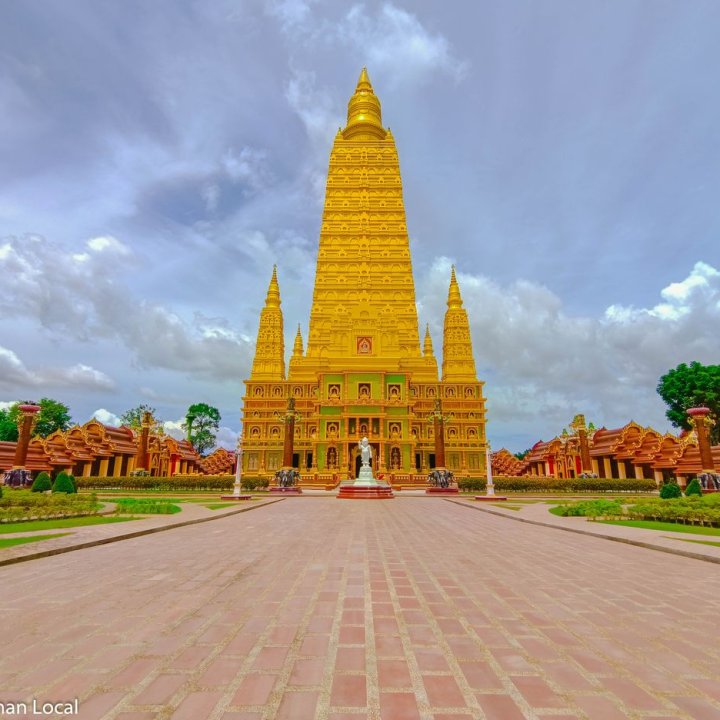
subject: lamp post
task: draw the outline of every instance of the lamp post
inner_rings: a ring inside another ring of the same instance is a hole
[[[239,498],[241,491],[242,456],[243,452],[242,443],[243,436],[241,431],[238,436],[238,438],[235,452],[236,458],[235,479],[233,489],[233,495],[235,498]]]
[[[492,470],[491,447],[489,441],[486,444],[486,471],[487,475],[486,492],[486,496],[494,496],[495,494],[493,479]]]

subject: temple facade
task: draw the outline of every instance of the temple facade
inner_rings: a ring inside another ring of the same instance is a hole
[[[450,275],[443,336],[443,361],[440,375],[428,327],[421,342],[398,156],[392,133],[382,125],[380,104],[364,68],[348,107],[347,125],[336,134],[330,158],[312,304],[306,346],[299,326],[286,369],[283,318],[278,274],[274,268],[259,325],[255,357],[243,400],[243,473],[250,476],[270,476],[282,466],[284,433],[289,398],[294,399],[295,424],[293,466],[300,470],[304,484],[334,482],[356,477],[359,464],[358,441],[366,436],[372,445],[374,470],[393,483],[424,482],[428,471],[435,466],[435,438],[430,413],[439,408],[445,419],[445,466],[459,476],[480,476],[485,474],[485,407],[482,382],[477,379],[467,315],[454,269]]]

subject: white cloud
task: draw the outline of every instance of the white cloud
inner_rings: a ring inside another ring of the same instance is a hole
[[[621,424],[631,419],[666,427],[663,404],[654,391],[661,375],[681,362],[696,360],[709,364],[720,358],[720,338],[715,329],[720,326],[720,273],[706,263],[697,263],[687,278],[659,292],[665,303],[637,309],[613,305],[600,317],[573,317],[564,312],[562,300],[543,286],[519,280],[504,288],[483,276],[458,272],[458,280],[470,323],[478,375],[487,382],[490,428],[495,421],[548,435],[548,427],[561,427],[577,412],[584,412],[597,424]],[[435,337],[436,352],[440,356],[444,305],[437,300],[446,297],[450,271],[450,259],[438,258],[419,286],[420,321],[430,320]],[[669,305],[670,311],[658,310]]]
[[[104,408],[99,408],[93,412],[91,417],[106,425],[114,427],[120,427],[122,423],[121,419],[119,416]]]
[[[46,329],[61,338],[69,336],[77,340],[115,339],[121,342],[141,366],[161,368],[222,380],[236,376],[250,365],[254,343],[226,329],[223,333],[217,332],[218,320],[211,323],[199,316],[191,324],[167,308],[135,297],[119,280],[124,264],[130,268],[137,260],[124,245],[112,237],[95,238],[86,245],[90,250],[79,263],[76,254],[36,236],[31,243],[28,238],[8,238],[10,248],[0,259],[0,271],[6,279],[0,299],[0,310],[37,320]],[[48,381],[108,388],[113,384],[98,371],[83,364],[61,371],[48,371]],[[17,358],[6,356],[4,360],[8,371],[20,378]],[[111,262],[105,255],[111,251],[114,255]]]
[[[187,435],[186,431],[181,427],[185,419],[184,417],[174,421],[173,420],[163,421],[161,424],[163,429],[166,434],[176,439],[181,440],[186,439]]]
[[[216,447],[221,447],[235,451],[237,444],[238,432],[226,426],[220,426],[216,436]]]
[[[385,3],[375,15],[369,14],[364,5],[354,5],[337,28],[338,37],[345,43],[364,53],[369,67],[383,71],[390,79],[391,84],[425,83],[428,73],[436,70],[447,73],[456,80],[462,80],[468,69],[468,63],[455,58],[452,54],[448,40],[442,35],[429,32],[415,15],[390,3]]]
[[[19,387],[32,388],[74,388],[89,391],[109,390],[115,387],[114,382],[105,374],[87,365],[79,364],[68,368],[56,367],[47,367],[34,370],[28,368],[15,352],[7,348],[0,346],[0,387],[15,388]]]

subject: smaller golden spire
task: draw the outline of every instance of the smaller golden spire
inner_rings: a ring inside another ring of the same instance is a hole
[[[434,351],[431,337],[429,329],[429,322],[426,326],[426,331],[424,341],[424,346],[423,353],[425,357],[434,357]]]
[[[277,276],[277,266],[273,265],[273,271],[266,297],[266,307],[280,307],[281,301],[278,281]]]
[[[455,267],[453,264],[451,272],[451,278],[447,303],[449,308],[453,309],[458,308],[462,308],[463,303],[460,292],[459,286],[456,278]]]
[[[293,357],[302,357],[304,352],[303,345],[303,341],[301,331],[301,327],[298,322],[298,326],[293,349]]]

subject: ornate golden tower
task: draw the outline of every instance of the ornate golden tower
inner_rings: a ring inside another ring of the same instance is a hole
[[[397,484],[424,483],[427,471],[434,466],[434,441],[428,417],[436,399],[442,398],[444,411],[454,415],[447,427],[446,458],[448,467],[463,476],[484,474],[485,416],[482,384],[476,378],[467,317],[453,270],[445,324],[443,378],[440,382],[428,326],[421,349],[412,269],[398,157],[392,133],[382,126],[381,106],[364,68],[349,103],[346,127],[338,131],[331,152],[306,350],[298,327],[286,382],[277,331],[283,325],[275,271],[261,320],[255,361],[244,399],[244,472],[267,474],[279,467],[282,450],[282,423],[275,418],[291,395],[302,418],[295,428],[295,465],[300,469],[304,484],[332,484],[333,480],[356,476],[357,440],[366,435],[374,448],[375,470]]]

